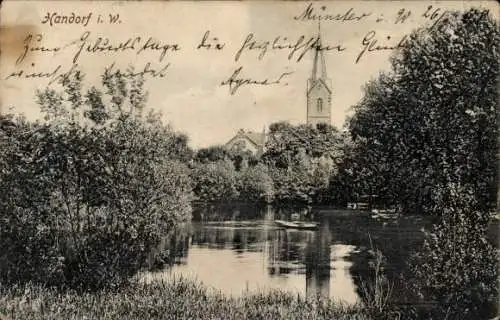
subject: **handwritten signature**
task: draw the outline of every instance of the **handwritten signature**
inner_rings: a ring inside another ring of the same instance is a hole
[[[239,76],[242,71],[244,67],[240,66],[233,72],[229,79],[221,82],[221,86],[229,86],[229,91],[231,95],[234,95],[238,89],[245,85],[258,85],[262,86],[275,85],[280,84],[282,80],[294,72],[284,72],[278,77],[272,80],[266,78],[266,79],[257,80],[249,78],[243,78]]]

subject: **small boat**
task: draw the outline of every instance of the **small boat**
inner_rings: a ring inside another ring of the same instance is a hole
[[[308,230],[312,230],[317,229],[318,225],[317,223],[313,222],[293,221],[275,220],[275,224],[276,224],[280,227],[294,229]]]

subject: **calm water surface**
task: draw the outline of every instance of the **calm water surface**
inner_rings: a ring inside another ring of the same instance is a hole
[[[262,207],[235,205],[220,206],[203,206],[195,209],[193,221],[190,226],[162,245],[168,249],[168,259],[173,265],[160,271],[144,273],[144,278],[148,281],[180,276],[197,280],[212,288],[237,297],[247,291],[262,291],[277,289],[303,295],[322,295],[351,304],[360,300],[361,282],[368,283],[373,280],[373,270],[371,266],[373,247],[381,250],[385,258],[385,271],[389,278],[396,279],[410,253],[421,243],[424,228],[432,222],[418,217],[377,217],[372,214],[326,208],[297,208],[277,209],[270,206]],[[278,228],[274,223],[274,219],[315,221],[319,223],[318,229],[313,231]]]

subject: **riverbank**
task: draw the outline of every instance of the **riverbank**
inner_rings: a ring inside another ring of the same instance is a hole
[[[148,284],[136,284],[114,291],[103,291],[95,293],[58,292],[54,290],[32,285],[10,288],[0,287],[0,319],[21,319],[26,320],[51,319],[55,320],[78,319],[205,319],[353,319],[361,320],[370,318],[361,306],[344,306],[327,299],[307,299],[294,295],[278,291],[259,294],[246,294],[237,299],[208,289],[204,286],[192,281],[176,279],[168,282]]]

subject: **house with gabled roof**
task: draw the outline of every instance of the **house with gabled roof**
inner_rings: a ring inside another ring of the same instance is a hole
[[[263,132],[244,131],[244,129],[240,129],[235,136],[226,143],[225,146],[228,150],[237,151],[250,151],[255,155],[260,156],[264,152],[265,144],[267,136],[264,129]]]

